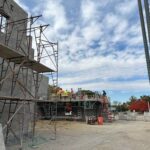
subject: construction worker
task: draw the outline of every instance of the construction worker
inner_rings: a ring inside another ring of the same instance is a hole
[[[105,90],[103,90],[103,94],[101,95],[106,96],[106,94]]]
[[[107,109],[107,98],[105,90],[103,90],[101,102],[102,102],[103,111],[106,111]]]

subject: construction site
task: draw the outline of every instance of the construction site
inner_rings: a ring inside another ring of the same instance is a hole
[[[115,115],[111,111],[110,99],[104,90],[102,94],[97,92],[85,91],[80,89],[76,92],[71,91],[67,93],[64,92],[62,88],[59,88],[59,61],[59,44],[62,41],[50,41],[45,34],[50,24],[42,24],[38,25],[38,21],[42,18],[42,14],[35,16],[30,15],[13,0],[0,0],[0,150],[30,150],[34,149],[41,150],[101,150],[122,150],[126,149],[131,150],[135,149],[140,150],[147,150],[150,148],[149,139],[150,135],[149,134],[150,130],[149,125],[150,117],[149,112],[146,117],[137,122],[133,119],[129,120],[127,116],[123,116],[123,114]],[[139,9],[139,18],[141,23],[148,73],[150,78],[150,61],[149,54],[150,32],[150,19],[149,4],[148,0],[144,0],[144,8],[142,5],[141,0],[138,0],[137,6]],[[145,17],[143,16],[143,11],[145,11]],[[53,90],[49,90],[51,86]]]

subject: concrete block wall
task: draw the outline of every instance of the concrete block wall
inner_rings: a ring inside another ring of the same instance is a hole
[[[17,3],[12,0],[7,0],[7,4],[4,5],[4,10],[10,17],[8,21],[9,22],[23,19],[28,17],[28,15]],[[26,70],[20,72],[19,77],[20,80],[25,86],[24,81],[27,78],[27,83],[28,83],[26,88],[30,91],[31,91],[34,96],[35,94],[32,71],[30,69],[28,70],[29,74],[28,77],[26,77]],[[8,43],[8,47],[9,47],[15,51],[19,51],[16,49],[17,31],[17,30],[26,29],[27,27],[27,22],[24,22],[19,25],[15,26],[15,28],[13,28],[13,31],[10,38],[10,42]],[[40,85],[39,93],[39,97],[42,97],[43,99],[47,99],[48,91],[48,78],[44,76],[41,78],[43,78]],[[3,86],[2,90],[0,90],[0,96],[11,96],[10,93],[11,86],[12,82],[12,76],[10,76],[5,82]],[[20,38],[22,38],[21,48],[27,53],[28,49],[27,42],[28,44],[30,39],[30,43],[33,43],[32,42],[32,37],[27,36],[26,31],[23,36],[23,38],[21,34],[23,33],[20,33]],[[17,85],[12,96],[21,97],[23,96],[20,91],[20,86]],[[34,59],[34,49],[32,48],[32,44],[31,44],[30,45],[29,58],[32,59]],[[1,33],[0,36],[0,43],[5,44],[5,33]],[[2,6],[4,0],[0,0],[0,6]],[[30,94],[27,94],[27,98],[32,98],[28,95]],[[19,53],[24,54],[20,49]],[[0,58],[0,62],[2,62],[2,58]],[[9,28],[11,31],[11,24]],[[8,70],[7,74],[11,71],[9,70]],[[11,66],[13,66],[13,63],[11,63]],[[0,67],[0,73],[1,71],[1,65]],[[4,66],[7,66],[7,63],[5,63],[6,65]],[[9,10],[8,8],[9,6]]]
[[[4,12],[7,13],[10,18],[8,19],[7,20],[8,23],[11,23],[9,22],[20,20],[28,17],[27,11],[26,13],[17,3],[12,0],[7,0],[5,4],[4,1],[5,0],[0,0],[0,5],[1,7],[4,6],[3,9],[4,7]],[[7,46],[15,51],[19,52],[18,51],[16,48],[16,46],[18,30],[21,30],[26,29],[27,25],[27,22],[22,22],[22,23],[18,25],[14,25],[14,27],[13,28],[13,24],[9,24],[8,28],[8,33],[11,32],[11,34],[8,45]],[[12,83],[12,74],[4,83],[4,84],[1,90],[0,91],[0,96],[10,96],[23,97],[22,91],[20,91],[20,86],[16,84],[13,95],[11,95],[11,91],[10,91]],[[20,36],[19,39],[23,38],[22,39],[22,41],[21,46],[26,53],[27,53],[28,47],[27,49],[27,36],[25,31],[23,34],[23,36],[21,35],[22,33],[18,36]],[[5,45],[6,44],[5,41],[6,32],[0,34],[0,43]],[[30,92],[32,89],[32,85],[31,87],[32,81],[32,77],[30,76],[28,76],[28,84],[29,86],[27,87],[25,87],[29,89]],[[24,80],[22,76],[23,73],[20,73],[19,76],[20,79],[23,79],[19,81],[23,82],[21,83],[25,82],[23,80]],[[19,53],[24,54],[23,51],[20,50]],[[5,63],[4,68],[8,67],[7,66],[7,63]],[[31,54],[32,58],[34,58],[34,54]],[[8,75],[10,72],[10,68],[7,73]],[[12,62],[11,64],[12,68],[14,64]],[[30,38],[28,38],[28,39],[32,40],[31,36]],[[0,67],[0,73],[1,71],[1,65]],[[1,61],[3,59],[1,58],[0,58]],[[28,94],[27,99],[29,96]],[[31,70],[28,71],[31,72]],[[25,75],[24,78],[26,78]],[[11,31],[12,29],[12,33]],[[23,85],[25,85],[24,83]],[[4,2],[4,5],[3,4]],[[16,69],[17,71],[17,68]]]
[[[14,117],[12,122],[11,123],[11,127],[18,137],[19,137],[22,129],[22,123],[23,125],[23,133],[26,134],[30,132],[31,132],[32,128],[31,127],[33,120],[33,107],[34,107],[33,103],[28,104],[27,102],[24,106],[25,107],[21,107],[21,108],[15,117]],[[10,101],[7,101],[7,104],[5,106],[4,110],[2,114],[0,114],[0,124],[1,122],[2,126],[4,126],[8,120],[9,115],[8,113],[10,108],[11,116],[14,111],[16,106],[16,102],[15,101],[11,104],[11,108],[10,105],[8,103]],[[22,104],[20,101],[19,104],[18,103],[17,108],[19,108]],[[2,132],[4,133],[4,138],[6,135],[6,129]],[[0,107],[0,111],[1,110],[3,106],[1,103]],[[10,131],[9,133],[9,137],[11,137],[12,135]],[[9,140],[11,138],[7,139]],[[24,115],[25,113],[25,117]]]
[[[13,49],[16,50],[16,46],[17,36],[17,34],[20,40],[22,38],[21,48],[22,46],[24,50],[24,51],[28,52],[27,51],[26,45],[27,47],[26,36],[27,38],[26,32],[23,33],[19,32],[21,34],[18,34],[18,29],[19,30],[23,30],[27,28],[27,22],[22,22],[19,26],[19,23],[17,26],[17,24],[13,26],[13,24],[9,24],[8,29],[7,29],[9,34],[11,32],[10,40],[9,41],[8,46]],[[7,0],[7,5],[5,2],[4,7],[5,14],[6,12],[10,18],[8,19],[7,20],[8,23],[19,20],[23,19],[28,17],[27,11],[26,13],[17,3],[12,0]],[[0,38],[0,42],[4,44],[4,40],[3,37],[4,39],[6,34],[5,32],[1,34],[3,38]],[[0,0],[0,6],[4,6],[3,5],[4,0]],[[21,49],[20,52],[22,53]]]
[[[41,100],[44,100],[48,98],[48,84],[49,80],[48,77],[42,75],[42,79],[40,83],[38,95]]]
[[[144,120],[146,121],[150,121],[150,112],[144,112]]]
[[[135,112],[128,112],[127,114],[121,113],[119,113],[118,118],[119,116],[119,120],[123,120],[134,121],[150,121],[150,113],[146,112],[143,114],[138,114]]]
[[[3,135],[2,129],[2,125],[0,123],[0,150],[6,150],[5,147]]]
[[[12,0],[7,0],[8,6],[6,4],[4,7],[5,12],[11,17],[8,21],[9,22],[26,18],[28,17],[28,14],[16,3]],[[16,81],[16,85],[13,94],[11,95],[12,75],[4,82],[2,89],[0,91],[0,96],[8,96],[24,98],[32,98],[27,92],[25,97],[20,87]],[[31,95],[35,95],[35,91],[34,82],[32,71],[31,69],[28,69],[28,76],[26,76],[27,69],[23,69],[25,70],[21,70],[19,75],[18,78],[21,83],[33,94]],[[24,53],[20,49],[19,52],[16,48],[17,32],[17,30],[26,29],[27,25],[26,21],[24,24],[18,25],[14,28],[7,46],[16,51],[22,54]],[[41,81],[39,90],[38,97],[45,100],[47,99],[48,85],[48,77],[41,75],[42,76],[43,76]],[[30,107],[31,115],[29,112],[29,106],[27,105],[25,106],[25,110],[26,114],[24,120],[24,133],[26,133],[29,125],[33,119],[33,112],[34,104],[32,103],[31,102]],[[19,135],[20,127],[20,123],[18,123],[22,120],[22,116],[23,110],[22,108],[18,114],[17,114],[12,123],[12,127]],[[27,40],[32,42],[32,37],[28,37],[26,33],[24,33],[23,36],[20,33],[19,38],[22,38],[22,41],[21,46],[27,54],[28,47],[27,49]],[[3,125],[7,122],[8,118],[8,112],[10,107],[10,103],[5,106],[4,112],[0,117],[0,122]],[[5,33],[0,32],[0,42],[1,44],[5,44]],[[30,50],[29,57],[30,59],[34,59],[34,51],[32,48],[32,43],[30,46]],[[11,111],[14,111],[15,105],[16,104],[11,104]],[[2,110],[3,104],[4,103],[0,103],[0,111]],[[0,0],[0,8],[2,5],[4,0]],[[10,69],[8,69],[7,76],[10,72]],[[4,66],[6,69],[7,64],[6,62]],[[0,65],[2,61],[2,58],[0,58]],[[9,29],[11,30],[12,27],[10,25]],[[11,67],[15,64],[11,63]],[[0,74],[1,72],[1,64],[0,66]],[[27,87],[26,84],[26,78],[27,80]],[[21,105],[19,103],[18,107]],[[18,67],[16,67],[17,71]],[[9,7],[10,9],[7,8]]]

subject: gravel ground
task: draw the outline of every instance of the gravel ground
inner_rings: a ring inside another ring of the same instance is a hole
[[[35,148],[37,149],[35,150],[149,150],[150,148],[150,123],[148,122],[126,121],[118,121],[111,123],[105,124],[101,126],[97,125],[88,125],[82,122],[83,123],[79,122],[59,121],[57,124],[57,136],[56,140],[50,140],[50,127],[47,121],[41,121],[37,123],[37,125],[36,131],[37,131],[39,135],[39,139],[38,144]],[[31,146],[27,146],[26,150],[31,150],[34,149],[29,147]]]

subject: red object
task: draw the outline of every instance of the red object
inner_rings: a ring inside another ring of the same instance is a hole
[[[98,117],[98,125],[103,125],[103,117]]]
[[[72,105],[69,103],[67,103],[66,106],[66,111],[68,112],[72,111]]]
[[[129,107],[129,108],[132,112],[133,110],[141,112],[148,111],[148,103],[144,100],[135,100],[137,101],[133,101]]]

